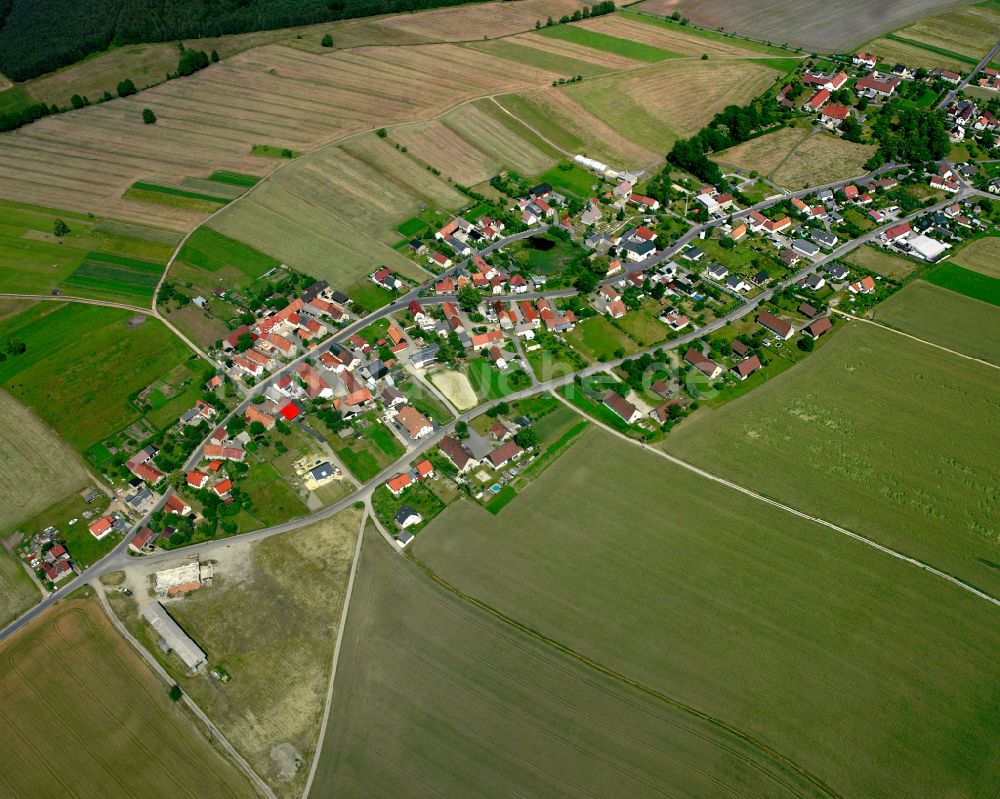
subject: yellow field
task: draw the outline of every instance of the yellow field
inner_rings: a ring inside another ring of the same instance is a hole
[[[74,452],[28,409],[0,389],[0,416],[5,420],[0,429],[0,529],[7,529],[32,516],[78,488],[82,488],[89,478]]]
[[[712,158],[722,164],[734,166],[748,172],[754,171],[765,177],[775,170],[793,150],[809,136],[809,131],[795,127],[786,127],[779,130],[751,140],[715,154]]]
[[[945,68],[965,74],[969,71],[970,65],[966,62],[924,49],[913,45],[884,38],[879,38],[867,43],[864,47],[882,61],[892,64],[902,63],[914,68],[922,66],[928,69]],[[991,92],[991,96],[996,96]]]
[[[518,2],[488,3],[439,9],[422,13],[397,15],[383,19],[379,24],[381,28],[400,31],[444,41],[458,41],[479,40],[485,37],[493,38],[533,29],[537,20],[544,24],[548,16],[558,19],[564,14],[568,15],[582,7],[576,0],[519,0]]]
[[[975,240],[959,250],[951,259],[953,263],[971,270],[996,278],[1000,278],[1000,238],[994,237],[989,237]]]
[[[864,174],[864,164],[875,152],[877,146],[851,143],[823,131],[812,135],[796,148],[770,176],[779,185],[792,189],[797,189]]]
[[[0,648],[0,717],[5,733],[0,740],[3,793],[9,797],[73,796],[88,799],[147,797],[256,797],[243,776],[217,753],[180,706],[170,703],[166,688],[112,628],[94,599],[77,598],[61,602]]]
[[[589,111],[638,144],[660,153],[666,152],[677,138],[692,135],[728,104],[743,104],[772,84],[778,75],[777,71],[754,61],[674,61],[663,62],[633,73],[605,76],[566,86],[563,91]]]
[[[984,56],[996,42],[1000,28],[1000,9],[988,4],[976,4],[954,9],[942,14],[925,18],[894,32],[896,35],[932,46],[958,53],[977,60]],[[966,64],[964,71],[968,72],[970,65]]]

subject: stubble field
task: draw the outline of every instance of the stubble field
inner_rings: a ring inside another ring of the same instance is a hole
[[[898,256],[875,247],[866,245],[855,249],[844,259],[847,264],[854,264],[883,276],[898,279],[904,278],[913,272],[919,265],[914,261]]]
[[[952,262],[962,267],[996,278],[1000,278],[1000,237],[988,237],[974,240],[956,252],[951,259]]]
[[[851,143],[830,133],[818,132],[810,136],[797,146],[773,172],[770,176],[773,181],[790,189],[798,189],[861,175],[866,172],[864,165],[877,149],[875,145]]]
[[[841,796],[978,795],[998,777],[1000,751],[986,707],[995,705],[998,667],[994,654],[1000,642],[994,606],[914,567],[686,471],[603,432],[590,431],[496,517],[466,502],[451,506],[414,542],[413,556],[459,589],[563,645],[761,741]],[[762,450],[753,462],[775,471],[776,455]],[[800,486],[808,470],[800,467],[794,476]]]
[[[542,642],[443,588],[383,544],[372,530],[366,534],[334,690],[334,703],[312,796],[453,796],[506,797],[511,795],[561,797],[661,796],[670,795],[697,796],[739,795],[759,797],[822,796],[815,784],[781,760],[721,724],[585,664],[550,643]]]
[[[83,799],[117,797],[253,797],[255,792],[233,766],[223,760],[180,707],[169,702],[166,688],[109,625],[95,599],[73,598],[54,607],[0,649],[0,686],[4,699],[0,712],[5,731],[0,746],[4,766],[2,782],[6,796],[75,795]]]

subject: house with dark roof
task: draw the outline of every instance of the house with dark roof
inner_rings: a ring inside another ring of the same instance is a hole
[[[642,414],[632,403],[625,399],[618,393],[612,390],[608,390],[602,398],[602,404],[613,412],[627,424],[633,424],[641,418]]]
[[[768,311],[764,310],[759,313],[756,319],[758,323],[779,338],[785,340],[790,339],[795,332],[791,324]]]
[[[815,340],[825,333],[832,329],[832,323],[829,317],[824,316],[811,322],[808,326],[804,327],[801,332]]]
[[[689,348],[685,353],[683,357],[686,362],[700,371],[710,380],[713,380],[723,373],[723,368],[695,348]]]
[[[762,368],[762,364],[757,355],[752,355],[740,361],[731,370],[733,374],[741,380],[745,380],[753,373]]]

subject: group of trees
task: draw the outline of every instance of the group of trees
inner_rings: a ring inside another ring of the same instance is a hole
[[[938,160],[948,155],[950,144],[947,123],[943,111],[931,109],[909,109],[890,102],[877,117],[872,129],[873,138],[879,143],[879,149],[865,166],[871,170],[891,161],[912,163]]]
[[[585,6],[581,9],[577,9],[570,15],[562,15],[558,21],[558,24],[566,24],[612,13],[616,10],[616,4],[611,0],[606,0],[595,4],[591,7]],[[545,22],[544,27],[551,27],[557,23],[550,15]],[[535,28],[539,29],[543,26],[540,20],[536,20]]]
[[[26,350],[26,344],[22,341],[8,339],[4,347],[0,351],[0,362],[7,360],[8,358],[23,354]]]

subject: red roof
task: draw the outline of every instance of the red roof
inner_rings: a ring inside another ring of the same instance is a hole
[[[186,479],[187,484],[195,488],[201,488],[207,480],[209,476],[205,473],[197,470],[187,472]]]
[[[409,475],[405,473],[401,473],[390,479],[386,484],[390,491],[394,494],[398,494],[408,487],[411,483]]]
[[[425,459],[417,464],[416,467],[419,477],[422,479],[433,473],[433,466],[429,460]]]
[[[221,481],[212,487],[212,489],[218,496],[222,497],[229,493],[233,487],[233,483],[230,479],[226,479]]]
[[[300,413],[300,409],[293,403],[289,403],[280,409],[280,414],[286,419],[290,421],[297,417]]]
[[[831,103],[825,109],[823,113],[824,116],[829,118],[841,120],[846,119],[849,113],[849,109],[845,106],[839,104]]]
[[[911,228],[908,222],[904,222],[888,228],[885,234],[887,239],[894,240],[910,232]]]
[[[183,514],[184,510],[189,506],[176,494],[172,493],[166,498],[165,507],[170,511],[179,514]]]
[[[808,102],[809,106],[814,109],[818,109],[830,98],[830,92],[826,88],[818,90]]]

